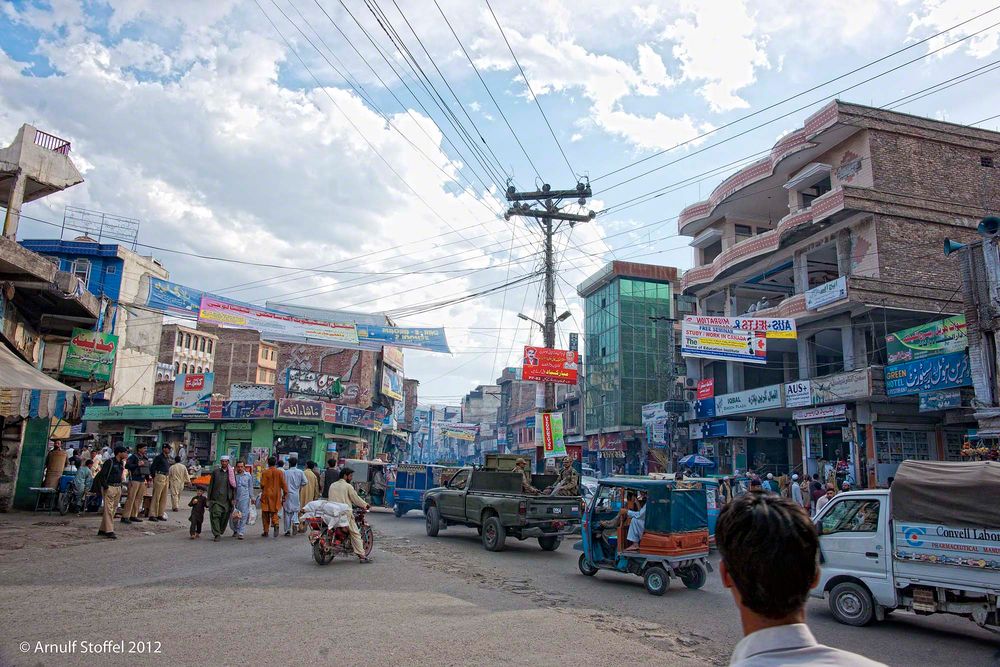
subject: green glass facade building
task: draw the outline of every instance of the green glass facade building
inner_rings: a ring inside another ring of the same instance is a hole
[[[650,318],[674,318],[672,283],[677,279],[674,268],[615,261],[578,286],[578,294],[585,299],[585,352],[587,361],[585,391],[585,433],[590,437],[642,429],[641,409],[644,404],[669,399],[677,373],[670,363],[671,322],[650,320]]]

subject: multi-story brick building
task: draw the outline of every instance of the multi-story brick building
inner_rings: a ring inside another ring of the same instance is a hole
[[[986,210],[1000,205],[1000,184],[992,163],[1000,147],[999,133],[837,101],[827,105],[778,142],[768,156],[740,170],[721,183],[706,200],[683,209],[678,220],[679,234],[692,237],[696,267],[683,274],[683,292],[696,298],[699,315],[794,318],[798,339],[768,338],[765,364],[688,357],[688,376],[714,380],[714,398],[699,402],[691,435],[724,472],[741,469],[814,472],[831,459],[845,459],[858,482],[883,485],[903,458],[956,459],[969,411],[919,413],[915,397],[888,398],[884,388],[887,334],[962,311],[959,272],[940,255],[945,237],[960,241],[976,239],[975,226]]]
[[[261,340],[259,331],[225,328],[207,324],[200,324],[197,331],[199,335],[213,336],[214,358],[211,366],[215,375],[214,392],[229,397],[231,385],[239,383],[262,384],[274,384],[276,380],[277,356],[277,345]]]
[[[162,405],[171,403],[173,390],[173,378],[180,374],[213,372],[215,355],[218,337],[214,334],[177,324],[167,324],[162,327],[160,342],[154,398],[154,404]]]

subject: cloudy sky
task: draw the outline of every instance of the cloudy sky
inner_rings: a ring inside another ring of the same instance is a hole
[[[575,313],[560,329],[560,340],[583,325],[575,285],[613,258],[689,267],[692,255],[673,220],[682,207],[704,198],[725,175],[774,142],[832,97],[879,106],[903,99],[899,110],[969,124],[994,115],[1000,105],[1000,7],[987,0],[852,0],[815,4],[781,0],[695,2],[490,1],[457,0],[9,0],[0,3],[0,141],[10,140],[24,121],[72,141],[72,156],[87,182],[24,209],[20,238],[52,238],[68,204],[141,219],[139,241],[168,267],[175,281],[252,302],[279,300],[320,307],[389,312],[405,325],[447,326],[454,356],[407,353],[407,375],[420,379],[424,402],[453,400],[518,361],[519,347],[541,336],[515,317],[519,310],[541,320],[539,285],[530,275],[538,269],[539,233],[523,220],[503,220],[506,179],[525,190],[545,181],[564,189],[589,176],[595,196],[586,208],[610,211],[559,236],[557,301]],[[271,269],[179,254],[172,251],[275,265]],[[492,289],[487,295],[420,312],[443,302]],[[859,68],[864,68],[804,95],[797,94]],[[523,276],[526,281],[505,289],[493,289]],[[517,63],[545,113],[533,101]],[[997,129],[1000,118],[980,125]]]

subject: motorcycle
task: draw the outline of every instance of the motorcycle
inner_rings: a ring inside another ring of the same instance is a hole
[[[311,545],[314,559],[319,565],[327,565],[336,555],[355,555],[351,544],[349,527],[328,527],[320,517],[310,517],[305,519],[309,530],[308,539]],[[355,522],[361,534],[364,553],[365,557],[370,556],[373,546],[373,532],[366,520],[367,509],[353,508]]]

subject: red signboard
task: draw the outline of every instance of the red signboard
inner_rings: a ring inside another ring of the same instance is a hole
[[[183,385],[184,391],[198,391],[204,389],[205,383],[205,374],[185,374]]]
[[[578,376],[578,353],[574,351],[561,350],[539,347],[525,346],[522,373],[522,380],[526,381],[547,382],[572,385],[577,384]]]
[[[697,386],[697,399],[701,400],[714,397],[714,378],[699,380]]]

